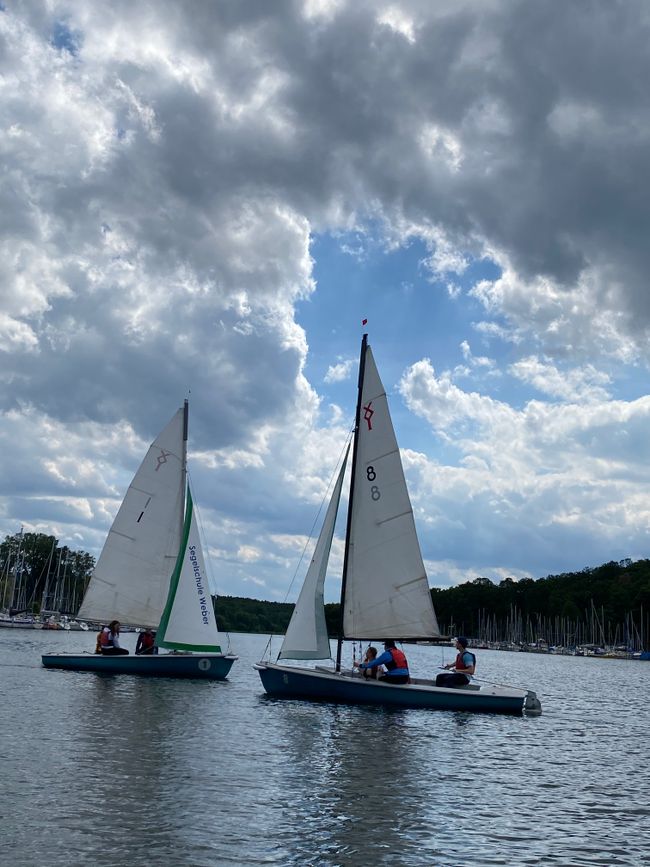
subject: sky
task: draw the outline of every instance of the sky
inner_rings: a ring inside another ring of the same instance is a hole
[[[650,7],[644,0],[543,3],[493,0],[223,0],[1,1],[0,25],[0,533],[51,532],[64,544],[98,555],[119,503],[149,444],[187,397],[190,401],[190,474],[216,593],[279,601],[296,598],[307,563],[302,557],[353,422],[360,339],[366,330],[390,401],[430,585],[445,588],[477,578],[536,578],[649,554],[650,145]],[[343,548],[340,520],[330,562],[326,601],[338,599]]]

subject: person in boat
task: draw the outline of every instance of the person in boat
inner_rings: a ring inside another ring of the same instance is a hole
[[[439,674],[436,678],[436,686],[454,687],[467,685],[475,671],[476,663],[476,658],[474,654],[467,650],[468,642],[467,638],[461,636],[456,639],[455,645],[458,652],[455,661],[444,666],[445,670],[453,669],[453,672]]]
[[[135,651],[136,655],[153,655],[155,652],[155,634],[151,629],[147,629],[139,634],[136,645]]]
[[[386,669],[386,673],[378,679],[383,683],[404,684],[408,683],[410,679],[408,664],[405,654],[401,650],[397,648],[393,640],[389,639],[384,642],[384,652],[371,661],[361,663],[360,668],[364,674],[367,669],[373,669],[383,664]]]
[[[362,670],[362,675],[366,678],[377,679],[378,675],[381,675],[384,671],[378,666],[370,668],[368,667]],[[374,646],[370,645],[366,651],[363,662],[368,663],[374,661],[377,657],[377,650]]]
[[[100,641],[101,645],[101,651],[102,655],[124,655],[130,652],[126,649],[121,647],[119,639],[120,625],[119,621],[113,620],[108,626],[103,628]]]

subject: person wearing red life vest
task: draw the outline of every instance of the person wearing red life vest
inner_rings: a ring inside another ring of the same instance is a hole
[[[121,647],[119,639],[120,625],[119,621],[115,620],[102,629],[100,640],[101,651],[102,655],[124,655],[130,652],[126,649]]]
[[[458,652],[455,661],[443,667],[448,670],[453,669],[452,673],[443,673],[436,676],[436,686],[452,687],[463,686],[469,684],[472,675],[474,674],[476,665],[476,658],[474,654],[467,650],[468,642],[467,638],[461,636],[456,639],[455,645]]]
[[[147,629],[140,633],[138,637],[135,651],[136,655],[152,655],[156,653],[155,642],[155,634],[151,629]]]
[[[374,659],[367,662],[363,662],[359,667],[363,671],[374,668],[383,664],[388,671],[378,680],[382,683],[405,684],[409,682],[410,678],[407,660],[405,654],[401,650],[397,648],[394,641],[389,639],[384,642],[384,652]]]

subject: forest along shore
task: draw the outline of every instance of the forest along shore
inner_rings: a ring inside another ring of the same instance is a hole
[[[473,638],[473,646],[510,651],[547,652],[610,658],[646,658],[650,647],[650,560],[625,559],[583,569],[578,572],[517,580],[506,578],[497,583],[485,576],[447,589],[432,588],[431,595],[444,641],[460,634]],[[45,623],[84,628],[76,623],[76,614],[95,563],[92,555],[63,546],[54,536],[21,531],[0,543],[0,624],[14,628],[40,628]],[[294,604],[220,595],[216,606],[218,629],[225,632],[285,634]],[[333,637],[338,633],[339,603],[325,605],[328,630]]]

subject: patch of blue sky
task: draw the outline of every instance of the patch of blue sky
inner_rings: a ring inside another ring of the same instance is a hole
[[[446,466],[454,466],[463,457],[454,443],[439,437],[427,422],[406,409],[397,387],[404,370],[424,358],[429,358],[437,377],[449,370],[453,384],[463,391],[479,393],[521,411],[529,401],[560,402],[564,399],[510,373],[511,364],[541,351],[534,338],[517,344],[477,329],[477,322],[487,322],[506,328],[507,322],[495,312],[488,313],[468,291],[481,280],[495,281],[500,275],[499,266],[490,260],[468,258],[463,273],[436,277],[426,264],[431,252],[417,239],[402,247],[388,250],[371,236],[353,233],[335,235],[327,234],[314,236],[311,247],[317,288],[309,300],[298,303],[296,317],[306,331],[309,347],[305,373],[322,398],[324,421],[332,403],[342,408],[346,423],[353,423],[360,335],[367,330],[390,401],[392,414],[402,447],[420,450]],[[613,397],[628,400],[647,394],[647,371],[639,367],[610,362],[606,371],[613,379],[605,388]],[[346,360],[351,363],[345,378],[325,381],[329,367]],[[556,358],[552,364],[569,377],[574,363]],[[465,419],[458,436],[471,437],[471,420]],[[457,294],[448,290],[449,281],[459,288]]]
[[[362,332],[367,331],[388,394],[395,423],[400,431],[400,442],[416,449],[426,443],[426,450],[430,455],[432,432],[426,423],[405,409],[396,386],[404,372],[411,364],[428,357],[437,374],[466,365],[462,342],[478,343],[479,338],[472,324],[483,317],[483,307],[466,292],[480,279],[496,279],[498,271],[492,262],[473,260],[458,280],[460,295],[449,294],[446,280],[435,279],[424,263],[429,254],[424,244],[414,240],[405,246],[390,250],[357,235],[315,235],[311,247],[317,288],[310,299],[297,305],[297,320],[306,330],[309,346],[306,374],[322,396],[325,412],[330,402],[339,405],[351,422],[354,415],[358,355]],[[330,366],[345,360],[353,362],[347,378],[328,382],[324,379]],[[440,442],[439,459],[454,463],[455,450]],[[367,326],[362,326],[363,318],[368,318]]]
[[[336,357],[349,358],[358,354],[358,338],[365,329],[381,358],[382,373],[386,383],[395,383],[408,365],[423,357],[429,357],[437,370],[455,366],[463,361],[461,343],[473,334],[472,322],[483,315],[478,301],[463,294],[463,304],[449,294],[445,282],[431,279],[431,274],[422,262],[428,257],[425,245],[417,241],[390,251],[371,244],[359,249],[342,237],[319,235],[313,239],[311,250],[317,289],[310,300],[299,305],[298,320],[307,330],[310,345],[309,370],[316,380],[321,379]],[[472,280],[478,279],[479,262],[475,264]],[[361,325],[363,318],[369,319],[366,328]]]
[[[58,49],[62,51],[66,51],[74,57],[78,56],[82,40],[82,36],[80,32],[71,30],[65,22],[60,20],[54,22],[52,30],[51,44]]]
[[[622,365],[615,373],[615,381],[611,389],[614,397],[621,400],[628,401],[632,401],[648,395],[649,387],[649,374],[648,367],[644,364]]]

